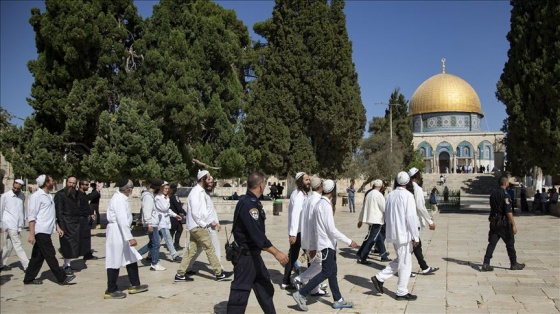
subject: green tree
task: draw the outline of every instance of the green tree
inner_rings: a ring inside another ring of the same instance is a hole
[[[31,10],[30,23],[34,28],[38,58],[29,62],[28,67],[35,80],[31,89],[31,97],[27,100],[35,112],[25,122],[20,141],[7,143],[13,152],[6,157],[14,164],[14,170],[33,177],[40,172],[47,172],[59,177],[73,173],[81,175],[80,161],[93,144],[99,129],[99,117],[102,112],[113,111],[118,106],[121,90],[134,88],[123,86],[131,83],[127,74],[137,56],[134,50],[134,41],[141,32],[142,21],[131,0],[97,0],[93,1],[79,0],[73,1],[47,0],[45,13],[36,8]]]
[[[147,179],[155,177],[161,177],[168,181],[178,181],[188,176],[188,170],[182,161],[182,157],[176,145],[171,141],[164,141],[162,132],[158,126],[158,122],[152,119],[146,112],[140,113],[136,102],[124,98],[116,111],[112,113],[105,111],[100,116],[100,130],[89,155],[85,156],[81,164],[85,173],[91,177],[104,181],[113,180],[120,177],[127,177],[131,179]]]
[[[528,174],[534,166],[541,167],[544,173],[556,174],[560,172],[560,163],[558,158],[560,151],[560,3],[556,1],[542,1],[532,0],[528,1],[512,0],[511,29],[507,36],[510,46],[508,58],[497,86],[496,97],[505,105],[508,116],[503,129],[506,133],[505,140],[507,156],[507,169],[514,175]]]
[[[137,98],[140,108],[151,116],[162,131],[164,140],[173,140],[184,156],[189,156],[209,165],[235,165],[236,169],[223,169],[218,176],[235,176],[244,174],[238,167],[244,168],[244,132],[237,126],[244,107],[245,66],[247,62],[244,50],[251,45],[247,29],[232,10],[225,10],[217,4],[207,0],[163,0],[155,6],[153,14],[146,22],[145,34],[139,45],[146,55],[138,74],[141,78],[143,91]],[[190,173],[196,173],[197,168],[195,164]]]
[[[265,38],[266,43],[257,43],[256,48],[259,59],[254,65],[257,78],[249,86],[251,93],[251,104],[247,109],[245,128],[249,142],[256,152],[259,166],[267,172],[283,176],[300,171],[318,172],[327,176],[337,176],[347,167],[363,133],[365,122],[365,111],[361,102],[357,77],[352,59],[351,45],[345,28],[344,1],[332,1],[329,6],[328,1],[277,0],[270,19],[254,25],[255,32]]]

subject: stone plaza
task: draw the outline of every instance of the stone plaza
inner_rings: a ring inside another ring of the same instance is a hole
[[[409,281],[409,291],[419,296],[416,301],[395,301],[397,277],[393,277],[385,283],[386,295],[375,295],[370,278],[386,265],[375,253],[370,255],[371,265],[356,264],[356,250],[341,244],[338,249],[338,279],[343,297],[355,303],[354,309],[332,310],[332,297],[308,297],[308,304],[310,313],[558,313],[560,308],[560,231],[559,218],[547,215],[526,215],[515,217],[518,227],[516,246],[519,261],[528,264],[523,271],[509,271],[509,262],[503,241],[497,245],[491,264],[496,267],[493,272],[479,272],[487,242],[489,206],[486,195],[464,195],[461,200],[461,211],[435,214],[436,231],[424,230],[421,234],[425,257],[429,265],[441,267],[439,271],[431,275],[418,275]],[[105,253],[105,229],[94,229],[92,233],[92,246],[100,260],[91,261],[75,260],[72,265],[77,276],[72,286],[58,286],[47,265],[43,265],[40,277],[45,280],[43,285],[23,286],[23,272],[15,254],[7,260],[12,270],[0,273],[0,312],[8,313],[225,313],[229,292],[230,282],[216,282],[205,255],[201,255],[195,266],[194,282],[174,283],[173,277],[179,264],[171,262],[165,248],[161,248],[162,263],[167,271],[153,272],[147,266],[140,267],[141,283],[149,285],[149,291],[119,300],[104,300],[103,295],[106,288]],[[298,313],[290,292],[279,289],[284,268],[269,254],[264,252],[263,256],[275,288],[274,302],[278,313]],[[283,200],[284,211],[278,217],[267,211],[267,234],[274,245],[284,252],[288,250],[287,223],[287,200]],[[334,220],[339,230],[360,244],[367,231],[364,227],[356,229],[359,212],[350,214],[347,207],[342,207],[339,200]],[[262,313],[253,292],[246,313]],[[230,232],[232,212],[220,213],[220,219]],[[128,285],[125,268],[121,268],[120,288],[124,290]],[[136,234],[140,247],[149,239],[139,230]],[[232,265],[222,257],[222,263],[226,271],[232,271]],[[359,210],[364,194],[358,194],[356,199]],[[413,258],[413,272],[420,271],[415,259]],[[31,246],[25,241],[25,251],[30,256]],[[225,244],[225,231],[221,230],[221,242]],[[393,259],[395,253],[389,243],[388,249]],[[58,248],[58,239],[53,235],[54,245]],[[26,241],[28,233],[24,229],[22,236]]]

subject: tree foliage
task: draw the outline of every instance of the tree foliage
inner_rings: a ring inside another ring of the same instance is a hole
[[[496,97],[505,105],[508,116],[504,124],[508,171],[515,175],[524,175],[529,173],[534,166],[541,167],[544,173],[556,174],[560,172],[559,157],[560,151],[560,3],[556,1],[541,1],[533,0],[527,1],[511,0],[511,29],[507,36],[510,46],[508,58],[497,86]]]
[[[346,169],[363,133],[365,122],[365,111],[362,104],[354,65],[352,61],[352,49],[345,26],[344,1],[328,1],[277,0],[270,19],[255,25],[253,30],[266,39],[266,44],[259,43],[256,48],[259,58],[255,66],[256,79],[249,86],[251,93],[251,104],[247,109],[247,117],[245,123],[248,142],[256,152],[258,165],[267,172],[282,176],[299,171],[319,172],[323,175],[336,176]]]

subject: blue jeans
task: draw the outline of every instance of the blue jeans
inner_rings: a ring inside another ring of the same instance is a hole
[[[170,233],[170,229],[164,228],[160,228],[162,229],[159,229],[165,241],[167,248],[169,252],[172,256],[174,258],[178,255],[174,247],[173,240]]]
[[[138,250],[138,252],[141,256],[149,251],[151,256],[151,263],[152,265],[156,265],[159,261],[160,238],[157,227],[153,227],[153,232],[148,234],[149,236],[149,243],[144,246]]]
[[[337,301],[342,298],[339,287],[337,279],[336,251],[332,249],[328,248],[321,251],[323,259],[322,262],[322,268],[321,272],[314,277],[305,285],[301,288],[299,292],[301,296],[305,298],[312,290],[325,280],[327,279],[333,295],[334,300]]]
[[[349,206],[350,212],[355,212],[355,199],[354,195],[350,196],[349,197]]]
[[[380,253],[381,257],[383,258],[387,256],[387,252],[384,243],[385,238],[382,232],[383,225],[379,224],[371,224],[369,227],[368,233],[365,238],[357,253],[358,258],[362,261],[365,261],[374,244],[376,245],[377,249]]]

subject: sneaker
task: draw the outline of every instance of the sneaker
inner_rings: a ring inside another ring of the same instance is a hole
[[[323,283],[322,282],[319,286],[319,288],[323,290],[327,290],[328,286],[327,284]]]
[[[127,297],[126,293],[119,291],[115,291],[115,292],[108,293],[110,292],[105,292],[104,297],[104,299],[122,299]]]
[[[59,285],[68,285],[71,281],[75,279],[77,277],[74,275],[67,275],[65,279],[61,282],[59,282]]]
[[[347,301],[342,298],[338,301],[335,301],[332,306],[332,308],[337,309],[348,308],[352,308],[353,306],[353,302],[351,302]]]
[[[148,291],[148,285],[139,285],[137,286],[133,286],[128,288],[128,293],[131,294],[135,294],[143,292]]]
[[[153,263],[150,267],[150,270],[153,271],[165,271],[166,269],[165,267],[161,266],[161,264],[160,263],[153,265]]]
[[[366,265],[368,265],[372,263],[366,260],[357,259],[357,263],[359,264]]]
[[[428,267],[428,268],[424,270],[423,269],[421,273],[424,275],[427,275],[435,272],[440,269],[438,268],[440,267]]]
[[[34,279],[31,281],[24,281],[24,285],[39,285],[43,284],[43,281],[40,279]]]
[[[299,276],[296,276],[298,277],[294,278],[294,284],[296,288],[298,291],[303,287],[303,283],[301,281]]]
[[[69,276],[73,275],[74,273],[71,268],[72,267],[67,266],[62,268],[64,269],[63,270],[66,275]]]
[[[318,289],[318,291],[314,293],[310,294],[311,296],[316,297],[329,296],[329,292],[321,289]]]
[[[181,263],[182,259],[183,258],[179,256],[175,256],[173,259],[173,262]]]
[[[409,293],[403,296],[398,296],[397,294],[396,299],[396,300],[400,300],[413,301],[417,299],[417,296],[415,295],[413,295]]]
[[[222,271],[219,275],[216,275],[216,281],[222,281],[230,277],[233,274],[230,272],[226,272]]]
[[[524,269],[525,265],[526,264],[520,263],[516,263],[516,264],[511,266],[510,269],[511,270],[520,270]]]
[[[299,292],[296,292],[292,294],[292,296],[298,307],[301,311],[308,311],[308,308],[306,304],[307,302],[306,298],[302,297]]]
[[[494,270],[494,268],[488,264],[483,264],[480,269],[480,271],[485,272],[489,272]]]
[[[371,278],[372,284],[373,282],[374,287],[379,293],[384,294],[384,290],[383,286],[384,282],[379,281],[376,276],[372,276]]]
[[[193,279],[184,275],[182,275],[176,274],[174,278],[174,281],[177,282],[186,282],[193,281]]]
[[[294,285],[290,283],[291,284],[286,284],[282,283],[281,285],[281,289],[284,290],[297,290],[295,286]]]

